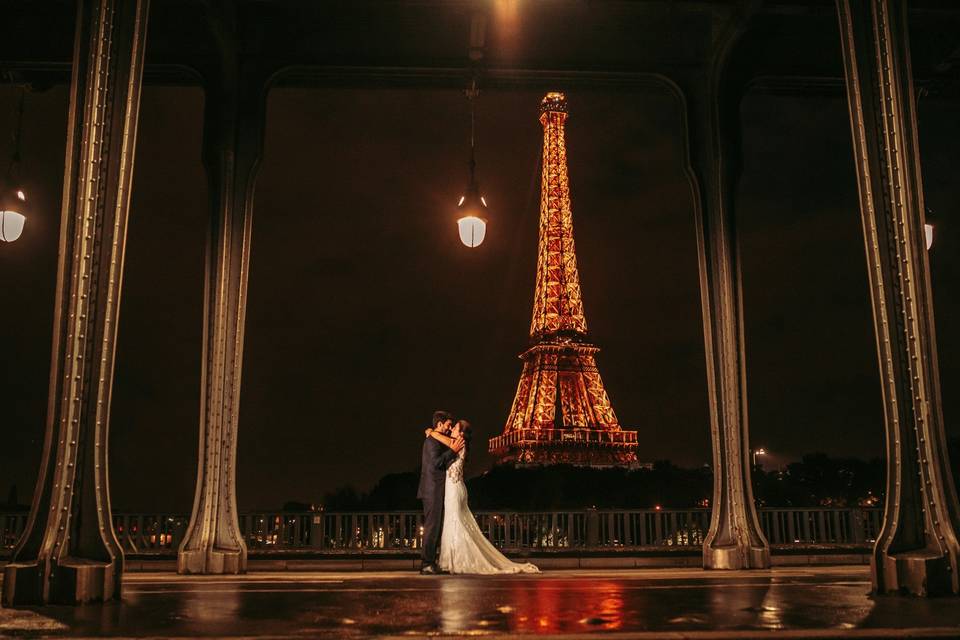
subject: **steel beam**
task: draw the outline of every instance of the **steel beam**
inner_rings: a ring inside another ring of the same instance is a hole
[[[750,569],[770,567],[770,549],[760,527],[752,492],[747,411],[744,334],[739,245],[737,236],[734,197],[740,166],[739,102],[746,79],[731,72],[731,56],[747,16],[732,16],[717,43],[711,63],[700,72],[681,79],[688,160],[687,168],[693,194],[698,251],[713,456],[714,489],[710,525],[703,544],[703,566],[707,569]]]
[[[197,484],[190,523],[178,552],[178,572],[210,574],[240,573],[246,571],[247,549],[239,527],[236,494],[237,432],[255,178],[262,154],[267,74],[242,67],[231,34],[236,24],[226,7],[224,16],[218,15],[216,34],[221,57],[219,67],[205,76],[217,79],[206,88],[203,158],[207,170],[211,207],[206,253],[201,409]]]
[[[110,404],[127,224],[141,86],[148,0],[79,0],[78,7],[68,124],[48,411],[40,471],[26,528],[4,573],[3,598],[4,605],[59,603],[71,604],[119,598],[124,559],[112,525],[107,467]]]
[[[887,485],[883,524],[871,560],[874,592],[928,595],[960,593],[958,582],[958,502],[951,476],[944,431],[929,267],[924,234],[925,214],[905,2],[901,0],[837,0],[849,108],[884,405],[887,452]]]
[[[752,494],[745,369],[745,351],[739,246],[733,204],[734,179],[728,163],[729,146],[721,132],[717,96],[706,91],[698,95],[686,93],[692,119],[689,125],[691,144],[691,164],[696,185],[695,210],[710,415],[714,485],[710,525],[703,544],[703,567],[709,569],[737,569],[770,567],[769,545],[761,531]]]

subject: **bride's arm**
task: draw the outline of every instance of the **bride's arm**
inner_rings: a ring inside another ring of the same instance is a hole
[[[437,440],[446,445],[438,457],[436,467],[438,470],[445,471],[459,458],[461,450],[465,447],[465,441],[459,437],[454,439],[441,434],[433,434]],[[445,441],[450,441],[447,445]]]
[[[430,430],[427,435],[439,441],[448,447],[453,448],[454,439],[450,437],[440,433],[435,430]]]

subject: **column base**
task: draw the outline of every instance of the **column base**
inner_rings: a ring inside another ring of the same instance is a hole
[[[949,556],[932,553],[926,550],[919,550],[893,554],[879,553],[871,557],[871,569],[874,594],[925,596],[959,595],[956,571],[952,568]]]
[[[183,550],[178,553],[177,570],[179,574],[239,574],[246,573],[247,555],[245,550],[228,550],[218,549],[206,550],[201,549],[197,550]]]
[[[703,568],[711,570],[768,569],[771,565],[769,547],[746,547],[730,545],[732,546],[703,547]]]
[[[12,563],[5,566],[4,573],[2,596],[2,604],[6,607],[11,607],[25,605],[43,604],[43,585],[42,570],[39,563]]]
[[[26,605],[59,604],[73,605],[119,599],[121,592],[122,562],[102,562],[69,558],[59,564],[51,566],[48,573],[40,561],[27,563],[15,562],[5,566],[2,599],[3,605],[8,607]],[[48,586],[45,590],[45,577],[46,573]]]

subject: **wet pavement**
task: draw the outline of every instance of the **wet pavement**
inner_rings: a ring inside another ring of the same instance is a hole
[[[869,572],[862,566],[841,567],[779,568],[768,571],[706,572],[695,569],[663,569],[612,571],[554,571],[535,576],[483,577],[421,576],[408,572],[358,573],[258,573],[228,577],[185,577],[163,573],[126,575],[122,602],[88,606],[0,609],[0,635],[29,636],[197,637],[202,636],[346,638],[376,636],[511,636],[524,634],[626,637],[718,638],[723,637],[960,637],[960,603],[956,599],[870,598]]]

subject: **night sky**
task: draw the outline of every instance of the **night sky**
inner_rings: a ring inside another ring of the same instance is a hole
[[[521,369],[517,356],[526,346],[535,274],[541,129],[536,117],[541,91],[485,91],[478,102],[478,174],[492,214],[486,242],[472,251],[457,240],[454,207],[467,179],[468,118],[466,100],[456,90],[277,90],[270,93],[265,156],[257,184],[239,433],[239,500],[241,509],[278,507],[287,500],[319,501],[325,492],[347,483],[365,491],[383,474],[416,468],[423,429],[434,408],[447,408],[473,421],[478,432],[472,474],[489,467],[485,440],[501,431]],[[750,96],[743,103],[745,170],[736,202],[742,251],[751,436],[780,464],[811,451],[871,458],[883,452],[882,410],[845,98]],[[668,95],[649,90],[595,92],[569,89],[568,154],[577,245],[586,312],[604,380],[622,425],[640,431],[640,458],[697,466],[711,459],[696,248],[689,188],[682,173],[680,115]],[[114,510],[190,510],[196,472],[206,187],[200,153],[203,95],[199,89],[146,87],[143,93],[112,412],[111,471]],[[0,492],[16,483],[21,503],[29,500],[35,479],[45,417],[68,92],[65,86],[27,95],[23,168],[34,207],[21,240],[1,246],[4,357],[0,361]],[[960,414],[960,331],[955,320],[960,307],[959,122],[954,104],[922,102],[920,121],[927,201],[939,218],[932,260],[946,426]],[[16,92],[0,87],[0,154],[8,158]]]

